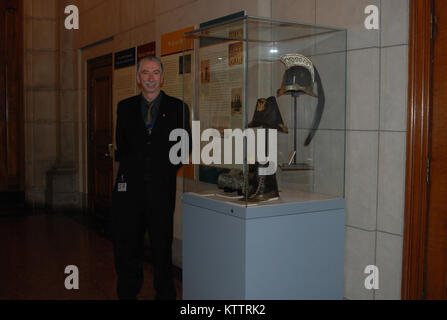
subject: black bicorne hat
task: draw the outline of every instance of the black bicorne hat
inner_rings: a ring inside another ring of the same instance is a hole
[[[272,96],[266,99],[264,98],[259,98],[257,101],[256,108],[252,120],[248,125],[249,128],[258,127],[273,129],[277,129],[279,132],[288,133],[288,128],[284,125],[279,109],[275,96]]]

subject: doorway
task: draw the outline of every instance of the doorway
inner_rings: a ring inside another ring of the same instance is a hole
[[[90,213],[94,215],[98,220],[100,229],[106,233],[109,218],[112,200],[113,176],[113,131],[112,84],[113,78],[112,54],[95,58],[87,61],[87,121],[88,141],[87,145],[88,177],[88,208]]]
[[[443,0],[410,0],[409,80],[409,97],[407,148],[405,218],[402,282],[402,299],[447,299],[447,164],[447,58],[444,51],[447,47],[447,3]]]

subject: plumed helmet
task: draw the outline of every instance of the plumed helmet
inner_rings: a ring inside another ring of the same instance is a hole
[[[316,133],[323,113],[325,102],[325,96],[319,72],[310,59],[299,53],[292,53],[281,56],[280,61],[286,66],[286,70],[284,74],[281,88],[277,90],[277,96],[288,94],[293,95],[295,98],[301,93],[318,98],[318,101],[311,129],[304,143],[305,146],[309,145]]]
[[[311,60],[303,55],[296,53],[282,55],[280,59],[287,69],[284,74],[281,88],[277,90],[277,95],[278,97],[284,94],[290,94],[298,92],[302,92],[308,95],[316,97],[318,96],[317,89],[315,85],[315,70]]]

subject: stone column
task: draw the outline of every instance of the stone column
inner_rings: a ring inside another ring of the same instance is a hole
[[[24,86],[25,138],[26,190],[26,204],[32,207],[45,207],[46,172],[56,163],[56,104],[57,100],[56,81],[57,50],[56,17],[56,0],[38,1],[24,0]]]
[[[77,183],[78,171],[76,167],[75,153],[77,142],[77,129],[75,125],[75,120],[77,112],[77,70],[76,66],[77,60],[76,51],[74,48],[74,34],[78,30],[66,30],[64,23],[67,15],[64,12],[65,6],[72,4],[76,5],[77,1],[69,0],[71,1],[56,1],[56,19],[57,47],[56,102],[56,160],[54,166],[47,172],[46,201],[48,207],[59,210],[79,208],[81,206]]]

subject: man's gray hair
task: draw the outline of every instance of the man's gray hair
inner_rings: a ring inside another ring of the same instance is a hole
[[[141,65],[143,62],[150,61],[157,63],[159,65],[161,73],[163,73],[163,65],[160,59],[154,56],[146,56],[148,57],[144,57],[138,62],[137,67],[137,68],[136,72],[138,76],[138,74],[140,70]]]

